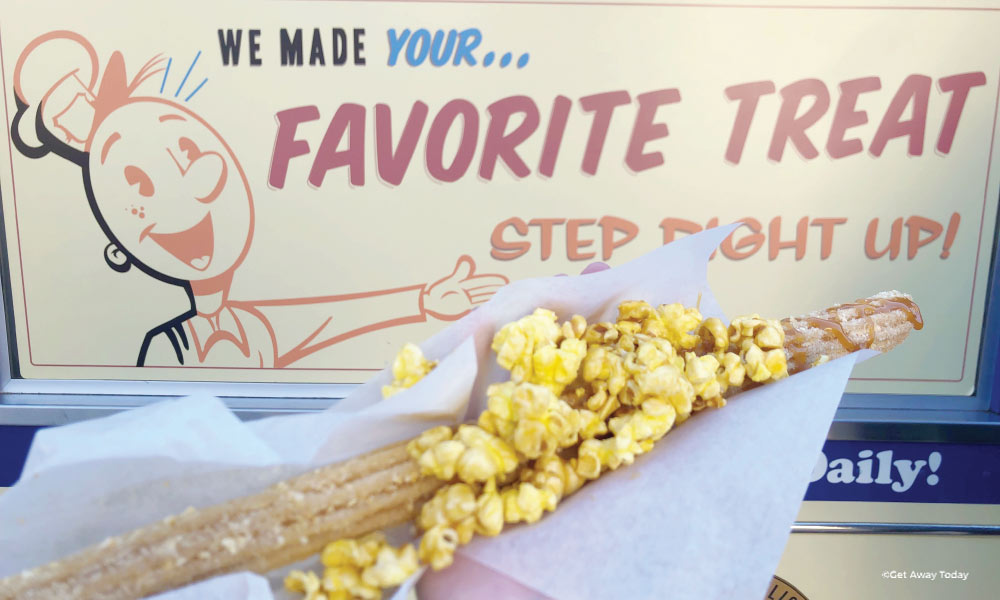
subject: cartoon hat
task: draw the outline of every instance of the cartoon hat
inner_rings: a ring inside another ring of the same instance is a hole
[[[126,78],[124,60],[119,52],[113,53],[106,66],[98,88],[99,65],[96,51],[88,40],[73,31],[54,31],[35,38],[21,53],[14,72],[14,86],[18,111],[11,132],[19,151],[28,157],[38,158],[51,151],[82,166],[86,159],[89,141],[96,127],[104,117],[125,102],[141,83],[160,70],[155,68],[162,60],[157,55],[143,66],[130,83]]]

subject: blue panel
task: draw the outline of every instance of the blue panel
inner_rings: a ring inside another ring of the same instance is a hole
[[[19,478],[32,440],[35,433],[41,427],[25,426],[0,426],[0,487],[9,487]]]
[[[828,441],[813,474],[814,481],[809,486],[805,499],[819,501],[847,501],[1000,504],[1000,445],[846,441]]]

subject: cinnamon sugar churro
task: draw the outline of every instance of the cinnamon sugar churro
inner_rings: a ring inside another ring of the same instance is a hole
[[[922,314],[910,295],[893,290],[851,303],[839,305],[803,316],[786,318],[782,322],[786,338],[785,348],[789,359],[789,370],[793,373],[813,365],[816,361],[835,358],[857,350],[870,348],[882,352],[888,351],[904,341],[911,331],[921,329],[923,325]]]
[[[409,520],[441,483],[423,476],[406,451],[405,444],[396,444],[338,464],[327,466],[277,484],[260,493],[200,510],[190,509],[181,514],[124,535],[111,538],[67,558],[0,581],[0,597],[5,600],[108,599],[129,599],[140,598],[220,574],[244,569],[263,573],[313,555],[332,539],[361,535],[371,529],[386,528]]]
[[[0,600],[136,599],[228,572],[247,570],[265,573],[323,550],[328,577],[296,573],[288,585],[299,592],[320,586],[331,599],[357,596],[347,585],[364,586],[365,597],[375,597],[416,568],[413,547],[396,550],[368,537],[369,552],[332,552],[329,543],[341,539],[341,548],[361,548],[353,538],[414,519],[425,533],[419,549],[420,560],[440,569],[450,564],[452,551],[475,535],[498,535],[505,523],[534,522],[585,483],[634,460],[675,425],[704,409],[723,406],[732,395],[862,348],[889,350],[922,325],[919,310],[908,295],[887,291],[867,299],[779,322],[754,316],[735,319],[728,327],[717,319],[703,319],[696,309],[673,305],[653,307],[643,302],[622,303],[617,322],[587,324],[580,316],[558,325],[554,314],[541,310],[503,328],[493,340],[499,363],[511,371],[511,381],[490,387],[489,408],[475,425],[430,430],[410,443],[400,443],[284,481],[258,494],[200,510],[191,510],[87,549],[65,559],[0,580]],[[407,364],[420,366],[416,378],[400,363],[392,392],[413,384],[433,366],[408,347]]]

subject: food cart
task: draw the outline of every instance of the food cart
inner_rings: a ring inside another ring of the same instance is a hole
[[[0,17],[5,132],[1,163],[3,311],[0,487],[15,483],[34,431],[193,393],[219,396],[243,419],[324,409],[385,366],[402,343],[426,338],[482,303],[508,280],[600,271],[694,232],[740,221],[709,264],[709,281],[726,314],[794,315],[894,288],[914,295],[925,323],[901,349],[858,365],[837,413],[768,599],[986,596],[1000,581],[991,564],[1000,530],[1000,264],[998,110],[1000,103],[999,9],[987,2],[888,1],[875,6],[842,2],[493,2],[257,2],[175,3],[151,17],[145,5],[123,3],[13,2]]]

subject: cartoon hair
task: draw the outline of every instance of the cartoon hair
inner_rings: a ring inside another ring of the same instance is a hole
[[[11,127],[11,138],[18,151],[31,159],[41,158],[51,152],[87,170],[91,142],[98,127],[109,114],[124,104],[142,83],[163,69],[158,67],[163,59],[158,55],[149,60],[131,80],[127,79],[123,55],[117,50],[111,55],[100,78],[99,63],[96,51],[86,38],[72,31],[52,31],[32,40],[21,54],[14,69],[14,85],[16,112]],[[115,271],[126,272],[133,259],[113,241],[104,249],[105,262]]]

